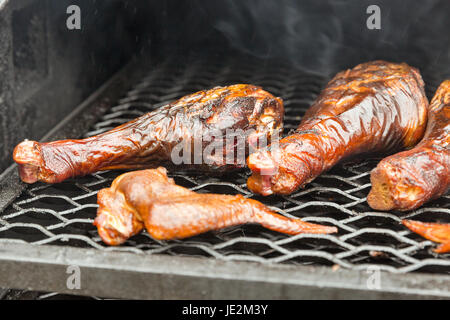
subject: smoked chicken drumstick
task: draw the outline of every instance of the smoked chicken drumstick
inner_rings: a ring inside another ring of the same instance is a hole
[[[273,212],[261,203],[255,200],[245,198],[241,195],[199,194],[175,184],[173,180],[167,177],[165,168],[161,167],[156,169],[141,170],[122,174],[114,180],[110,188],[102,189],[98,194],[98,202],[99,206],[94,224],[97,226],[99,234],[103,241],[111,246],[120,244],[133,235],[137,234],[145,227],[147,231],[153,238],[163,240],[185,238],[212,230],[248,223],[255,223],[272,230],[288,234],[311,233],[329,233],[338,232],[335,227],[324,226],[305,222],[299,219],[292,219]]]
[[[278,145],[272,145],[249,156],[247,162],[253,174],[247,181],[249,189],[262,195],[279,194],[289,194],[308,183],[343,159],[357,154],[378,152],[387,153],[414,146],[422,137],[426,126],[428,102],[424,92],[424,84],[418,70],[403,63],[399,64],[382,61],[376,61],[361,64],[352,69],[338,73],[329,83],[306,113],[295,133],[281,140]]]
[[[21,179],[28,184],[38,181],[57,183],[71,177],[80,176],[102,170],[115,169],[134,169],[154,167],[163,164],[170,167],[174,165],[199,171],[222,171],[245,166],[245,158],[250,145],[254,145],[262,138],[270,139],[272,134],[281,130],[284,111],[282,100],[256,86],[244,84],[238,84],[225,87],[218,87],[189,95],[105,133],[81,140],[67,140],[44,143],[25,141],[16,146],[13,157],[18,166]],[[228,133],[231,129],[245,145],[227,143]],[[173,160],[173,152],[180,146],[184,146],[183,155],[187,153],[189,158]],[[221,152],[215,153],[220,147],[220,142],[224,145]],[[214,151],[206,153],[208,147]],[[212,143],[219,148],[211,148]],[[240,158],[241,149],[244,154]]]
[[[450,187],[450,80],[446,80],[439,87],[430,104],[427,127],[425,135],[419,144],[410,150],[399,153],[383,159],[371,173],[372,188],[368,196],[368,202],[371,207],[378,210],[398,210],[403,211],[416,209],[428,201],[439,197],[447,192]]]

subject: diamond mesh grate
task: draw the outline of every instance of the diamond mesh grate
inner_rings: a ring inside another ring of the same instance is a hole
[[[430,250],[436,245],[412,233],[400,224],[401,218],[413,218],[418,220],[450,222],[450,196],[445,196],[413,212],[399,215],[391,212],[375,212],[366,204],[366,196],[370,189],[370,171],[380,159],[363,158],[339,165],[310,183],[306,188],[288,196],[278,196],[262,197],[253,195],[246,187],[247,171],[236,172],[220,177],[186,174],[171,174],[177,183],[198,192],[241,194],[261,201],[276,211],[286,216],[302,218],[307,221],[331,225],[340,228],[337,235],[305,235],[289,236],[269,231],[258,226],[250,225],[229,228],[215,232],[209,232],[189,239],[170,241],[155,241],[145,232],[132,238],[120,247],[108,247],[102,243],[92,223],[96,213],[96,192],[108,186],[122,171],[107,171],[53,185],[37,184],[31,185],[2,214],[0,221],[0,242],[18,242],[86,247],[110,251],[127,251],[139,253],[196,256],[238,261],[256,261],[262,263],[318,264],[359,270],[374,267],[397,273],[416,271],[435,272],[450,274],[450,254],[437,255]],[[183,60],[170,58],[154,67],[105,115],[97,123],[85,136],[91,136],[108,130],[186,94],[214,86],[238,83],[250,83],[255,84],[284,99],[286,113],[285,118],[285,134],[296,128],[303,114],[326,83],[328,77],[322,75],[296,70],[286,64],[246,57],[223,59],[198,59],[194,58]]]

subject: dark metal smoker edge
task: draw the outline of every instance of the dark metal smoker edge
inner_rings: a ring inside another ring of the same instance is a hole
[[[0,249],[0,286],[22,288],[41,291],[54,291],[62,293],[120,298],[143,299],[332,299],[365,298],[372,299],[413,298],[450,298],[450,276],[411,273],[405,274],[380,273],[380,289],[369,289],[367,283],[371,274],[364,271],[334,270],[329,267],[305,266],[297,266],[281,264],[261,264],[253,262],[235,262],[201,258],[138,254],[122,252],[112,253],[95,249],[84,249],[45,245],[3,244]],[[73,271],[68,270],[68,266],[78,266],[80,273],[80,289],[68,289],[67,282]]]

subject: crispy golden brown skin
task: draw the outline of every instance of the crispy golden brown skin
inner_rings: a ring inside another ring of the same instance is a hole
[[[372,188],[368,196],[368,202],[371,207],[377,210],[398,210],[403,211],[416,209],[428,201],[439,197],[447,192],[450,187],[450,79],[440,85],[430,104],[427,129],[423,138],[417,146],[410,150],[399,153],[383,159],[371,173]]]
[[[450,252],[450,224],[425,223],[417,221],[409,220],[403,220],[402,223],[411,230],[419,234],[429,240],[440,243],[442,244],[434,250],[437,253],[443,253]]]
[[[238,84],[225,87],[218,87],[189,95],[100,135],[80,140],[67,140],[44,143],[25,141],[16,146],[13,157],[18,164],[21,179],[28,184],[38,181],[57,183],[71,177],[80,176],[101,170],[151,168],[163,164],[170,167],[176,165],[185,169],[220,172],[245,166],[245,158],[250,145],[256,144],[258,139],[265,136],[269,141],[272,134],[281,130],[284,112],[282,100],[256,86],[244,84]],[[172,151],[181,143],[192,148],[190,163],[173,163]],[[243,130],[244,146],[226,144],[227,132]],[[206,147],[219,142],[221,139],[223,146],[222,154],[203,153]],[[245,154],[239,158],[239,147]]]
[[[94,223],[97,227],[102,240],[109,245],[116,245],[120,244],[133,235],[137,234],[145,227],[149,234],[155,239],[164,240],[184,238],[212,230],[248,223],[256,223],[272,230],[288,234],[309,233],[330,233],[337,232],[337,228],[304,222],[299,219],[293,219],[274,213],[261,203],[252,199],[247,199],[240,195],[198,194],[175,184],[173,180],[167,177],[165,168],[161,167],[157,169],[150,169],[125,173],[115,179],[110,188],[102,189],[98,194],[98,212]]]
[[[272,144],[267,149],[251,154],[247,161],[253,175],[246,181],[249,189],[262,195],[279,194],[289,194],[313,180],[320,174],[329,169],[342,159],[362,153],[390,153],[397,150],[413,146],[422,138],[426,124],[428,102],[424,92],[424,83],[418,71],[404,63],[398,64],[381,61],[375,61],[361,64],[352,69],[338,73],[328,84],[305,115],[295,133],[281,140],[278,147]]]

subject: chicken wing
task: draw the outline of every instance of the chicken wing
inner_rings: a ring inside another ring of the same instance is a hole
[[[425,223],[417,221],[409,220],[403,220],[402,223],[412,231],[417,233],[429,240],[440,243],[442,244],[434,250],[437,253],[443,253],[450,252],[450,224]]]
[[[263,204],[255,200],[245,198],[241,195],[199,194],[175,184],[173,180],[167,177],[165,168],[161,167],[157,169],[150,169],[125,173],[114,180],[110,188],[101,190],[98,194],[98,207],[97,217],[94,222],[103,241],[111,246],[120,244],[133,235],[137,234],[145,227],[148,233],[155,239],[164,240],[185,238],[212,230],[248,223],[255,223],[272,230],[288,234],[311,233],[330,233],[337,232],[336,227],[324,226],[305,222],[299,219],[292,219],[273,212]]]

